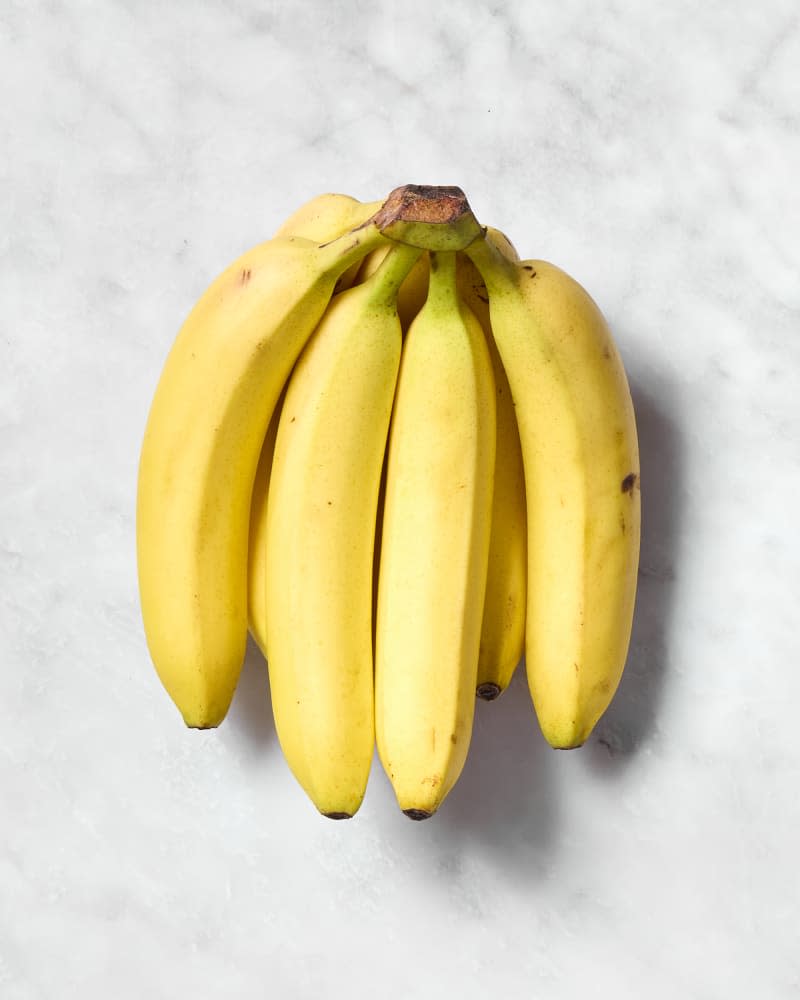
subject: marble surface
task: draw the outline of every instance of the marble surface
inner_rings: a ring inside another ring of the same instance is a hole
[[[300,3],[11,0],[0,8],[0,292],[3,365],[0,369],[0,654],[0,993],[6,1000],[169,997],[496,997],[790,998],[800,995],[800,764],[797,611],[800,545],[790,515],[800,493],[798,370],[800,366],[800,110],[800,20],[795,0],[765,0],[761,5],[568,1],[542,4]],[[363,808],[351,823],[321,819],[292,780],[276,745],[263,662],[251,650],[230,716],[217,732],[186,732],[149,665],[138,610],[134,553],[134,478],[145,414],[162,362],[182,317],[213,275],[313,194],[335,189],[373,200],[403,182],[461,184],[480,219],[506,230],[524,255],[549,258],[579,278],[606,311],[632,378],[643,454],[644,534],[638,605],[630,661],[616,700],[586,748],[572,754],[548,751],[535,724],[522,676],[498,703],[478,705],[472,752],[461,780],[434,820],[415,825],[400,814],[377,763]]]

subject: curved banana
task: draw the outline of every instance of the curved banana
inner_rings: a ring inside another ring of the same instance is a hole
[[[624,369],[602,314],[587,293],[563,271],[543,261],[509,262],[485,240],[478,240],[465,250],[483,275],[488,291],[492,330],[513,394],[523,453],[528,517],[528,551],[526,668],[533,701],[543,733],[553,747],[567,748],[582,745],[613,697],[624,667],[630,636],[635,595],[640,531],[639,459],[634,414]]]
[[[463,300],[480,321],[489,346],[495,378],[497,414],[497,441],[491,535],[485,600],[476,686],[476,694],[484,700],[493,700],[507,687],[524,652],[527,561],[525,491],[519,435],[509,385],[491,332],[486,287],[478,271],[468,258],[459,252],[457,259],[458,287]],[[405,330],[425,302],[428,286],[428,255],[424,253],[401,286],[398,297],[398,313]],[[487,226],[486,237],[508,260],[520,260],[511,240],[499,230]],[[364,280],[379,266],[387,251],[380,247],[364,258],[356,281]]]
[[[211,284],[187,318],[168,356],[151,405],[140,458],[137,503],[137,550],[140,596],[147,643],[158,674],[189,726],[203,728],[218,725],[227,712],[244,658],[247,630],[247,574],[249,507],[257,463],[273,409],[294,362],[328,304],[337,278],[385,239],[372,224],[321,247],[301,239],[273,239],[245,253]]]
[[[252,494],[250,517],[248,560],[248,621],[250,632],[263,655],[267,658],[266,641],[265,562],[266,558],[265,536],[268,487],[280,411],[278,403],[266,434],[258,464]],[[366,222],[381,206],[381,202],[363,203],[347,195],[330,193],[317,196],[299,208],[284,221],[276,233],[276,237],[301,237],[320,243],[330,241]],[[360,259],[344,272],[336,282],[335,291],[340,291],[350,287],[361,267]],[[385,255],[386,249],[381,247],[381,260]]]
[[[400,808],[412,819],[428,818],[437,809],[461,773],[470,740],[475,700],[475,685],[489,545],[495,442],[495,393],[491,361],[480,324],[461,302],[457,292],[454,253],[431,254],[431,278],[427,301],[406,335],[390,433],[378,589],[375,680],[377,745],[382,764],[393,785]]]
[[[396,310],[397,289],[421,251],[396,246],[370,280],[335,297],[295,366],[281,413],[269,487],[266,540],[266,613],[270,684],[277,735],[290,768],[318,809],[331,818],[349,818],[359,809],[365,790],[374,748],[372,617],[373,551],[380,479],[401,352],[402,334]]]
[[[458,278],[460,295],[479,320],[484,331],[492,360],[496,390],[497,439],[489,557],[476,687],[477,696],[485,700],[493,700],[506,689],[524,652],[525,636],[527,563],[527,515],[522,455],[513,399],[491,328],[486,287],[479,273],[468,257],[458,254]],[[487,230],[487,238],[511,260],[519,260],[511,244],[497,231]]]

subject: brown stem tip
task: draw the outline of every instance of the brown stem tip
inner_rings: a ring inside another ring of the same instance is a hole
[[[376,214],[374,220],[379,229],[394,221],[429,223],[443,225],[453,224],[471,211],[465,194],[459,187],[449,186],[413,185],[409,184],[394,189]]]
[[[415,821],[421,821],[430,818],[433,814],[430,812],[424,810],[411,808],[411,809],[404,810],[404,814],[409,818]]]
[[[327,812],[322,814],[327,818],[334,820],[341,820],[348,819],[352,818],[352,814],[344,812]]]
[[[453,186],[409,185],[394,189],[381,207],[370,220],[383,235],[398,242],[433,251],[454,251],[463,249],[480,236],[483,231],[475,218],[464,193],[460,188]]]
[[[486,701],[493,701],[501,694],[501,688],[496,683],[490,682],[479,684],[476,690],[477,697]]]

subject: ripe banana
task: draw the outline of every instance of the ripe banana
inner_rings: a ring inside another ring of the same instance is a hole
[[[510,262],[485,240],[476,240],[465,251],[481,272],[488,290],[491,326],[514,398],[524,463],[528,532],[526,669],[533,701],[544,736],[556,748],[582,745],[611,700],[621,677],[629,643],[635,595],[640,529],[639,460],[633,409],[624,369],[602,315],[588,294],[564,272],[543,261]]]
[[[280,411],[280,402],[276,407],[263,444],[254,483],[251,502],[248,559],[248,620],[250,632],[263,655],[266,659],[266,605],[265,592],[266,568],[266,519],[268,487]],[[276,237],[301,237],[320,243],[328,242],[361,225],[381,207],[381,202],[363,203],[347,195],[330,193],[317,196],[302,206],[284,221],[276,233]],[[359,259],[337,279],[335,290],[340,291],[351,286],[363,263]],[[380,248],[380,260],[384,257],[388,248]]]
[[[403,338],[396,310],[397,289],[421,251],[396,246],[370,280],[335,297],[295,366],[281,413],[269,487],[266,540],[266,614],[270,683],[276,730],[290,769],[320,811],[331,818],[348,818],[358,810],[364,794],[374,748],[372,617],[373,555],[379,487]]]
[[[482,625],[476,692],[483,700],[492,700],[506,689],[524,652],[525,634],[527,559],[527,515],[521,446],[512,396],[491,328],[486,287],[479,273],[468,257],[458,254],[459,293],[482,325],[491,355],[496,389],[497,440],[487,583]],[[511,261],[519,259],[509,241],[499,231],[488,229],[486,238]]]
[[[141,605],[148,647],[159,676],[189,726],[203,728],[218,725],[228,710],[244,657],[247,629],[247,575],[249,507],[258,458],[276,401],[294,363],[329,302],[337,277],[385,240],[375,225],[367,225],[323,247],[301,239],[276,238],[245,253],[214,281],[188,316],[167,358],[148,416],[140,460],[137,502],[137,552]]]
[[[378,752],[402,810],[413,819],[427,818],[438,808],[462,771],[471,735],[475,698],[475,685],[488,556],[495,449],[495,392],[491,360],[480,324],[461,302],[457,291],[454,253],[431,254],[430,285],[427,300],[406,334],[389,440],[376,625],[375,707]]]
[[[458,253],[457,270],[459,292],[468,307],[480,321],[490,349],[496,386],[497,428],[496,460],[490,550],[476,689],[478,696],[486,700],[493,700],[507,687],[524,652],[527,560],[526,543],[526,512],[521,450],[510,388],[492,336],[485,284],[471,260]],[[426,300],[428,284],[428,257],[426,253],[419,260],[401,286],[398,297],[398,313],[405,330]],[[519,260],[518,254],[508,238],[499,230],[487,227],[486,238],[510,260]],[[357,280],[362,280],[378,267],[388,250],[379,248],[368,255],[362,263]]]

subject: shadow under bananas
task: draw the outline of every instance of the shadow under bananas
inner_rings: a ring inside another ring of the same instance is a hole
[[[432,822],[444,829],[446,841],[455,845],[464,840],[481,843],[489,859],[495,859],[516,881],[537,882],[546,877],[551,865],[558,825],[558,801],[550,750],[541,734],[529,693],[523,660],[517,669],[509,687],[495,702],[477,701],[470,750],[460,778]]]
[[[611,776],[617,775],[657,730],[659,709],[667,678],[670,656],[669,639],[679,560],[680,525],[682,520],[682,452],[679,431],[666,410],[666,401],[674,397],[665,381],[646,385],[631,379],[631,387],[638,428],[642,493],[642,534],[637,596],[631,642],[627,665],[614,700],[596,728],[585,749],[588,766],[599,773]]]
[[[268,672],[266,663],[260,651],[249,635],[246,656],[226,722],[238,734],[249,751],[259,753],[277,743],[276,735],[272,711]]]

